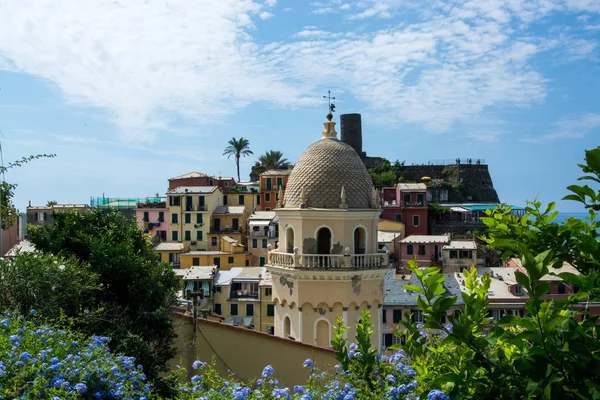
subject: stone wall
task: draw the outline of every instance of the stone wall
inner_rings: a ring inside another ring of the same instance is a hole
[[[264,366],[271,365],[275,371],[275,378],[279,380],[282,386],[291,387],[297,384],[305,384],[308,376],[307,371],[302,365],[305,360],[311,358],[320,370],[331,371],[337,363],[332,350],[278,337],[257,331],[199,318],[195,338],[193,333],[193,317],[175,311],[173,315],[176,335],[175,344],[177,351],[175,357],[169,362],[171,369],[176,369],[177,364],[188,370],[188,378],[196,374],[192,368],[192,363],[196,360],[210,362],[214,357],[217,370],[225,376],[232,372],[241,380],[248,381],[260,378]]]
[[[494,203],[499,203],[500,201],[493,184],[491,176],[489,172],[488,165],[462,164],[458,165],[405,165],[404,178],[407,181],[421,182],[422,177],[427,176],[433,179],[443,179],[455,186],[448,188],[448,202],[452,203],[457,202]]]

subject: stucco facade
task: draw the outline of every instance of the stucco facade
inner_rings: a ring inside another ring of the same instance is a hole
[[[141,230],[154,236],[158,235],[162,242],[169,240],[169,211],[166,201],[156,202],[138,203],[135,210],[136,222]]]
[[[275,306],[275,335],[329,348],[333,335],[333,328],[340,317],[350,328],[345,335],[354,342],[356,322],[362,311],[370,311],[373,325],[373,344],[380,348],[381,307],[383,303],[383,278],[389,267],[388,253],[378,251],[377,225],[380,212],[379,200],[364,165],[352,147],[339,141],[330,114],[322,138],[307,149],[294,168],[289,178],[286,193],[274,210],[279,220],[279,247],[269,249],[267,268],[272,275],[273,302]]]
[[[220,188],[216,187],[202,187],[178,187],[172,190],[167,193],[167,203],[169,218],[169,235],[168,240],[176,242],[179,241],[189,245],[193,245],[194,249],[201,250],[208,250],[208,236],[210,229],[211,212],[222,204],[222,198],[223,194]]]

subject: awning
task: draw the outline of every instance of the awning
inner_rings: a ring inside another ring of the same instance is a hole
[[[246,327],[254,326],[253,325],[253,317],[246,317],[245,316],[243,325]]]
[[[465,213],[470,211],[462,207],[450,207],[451,211],[456,212]]]
[[[234,320],[234,324],[238,326],[243,324],[243,317],[235,317]]]
[[[257,220],[250,220],[249,223],[250,226],[269,226],[269,225],[271,221]]]
[[[233,317],[226,317],[225,319],[225,323],[228,324],[233,325],[234,321]]]
[[[186,290],[191,291],[195,290],[194,289],[194,283],[190,281],[191,282],[187,282],[186,286]]]

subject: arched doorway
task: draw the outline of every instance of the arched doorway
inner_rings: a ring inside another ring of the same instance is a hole
[[[286,338],[290,336],[291,336],[291,320],[289,316],[284,316],[283,321],[283,337]]]
[[[289,227],[286,230],[286,253],[293,253],[294,245],[294,232],[293,228]]]
[[[331,347],[330,328],[330,323],[326,320],[322,319],[317,321],[315,330],[316,336],[315,341],[317,346],[324,347]]]
[[[320,228],[317,234],[317,254],[330,254],[331,248],[331,232],[328,228],[324,227]]]
[[[366,232],[365,228],[361,227],[357,227],[354,231],[354,254],[366,254]]]

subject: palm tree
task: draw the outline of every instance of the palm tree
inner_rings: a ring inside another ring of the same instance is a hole
[[[249,141],[242,137],[239,140],[234,137],[227,143],[230,145],[225,148],[223,155],[227,155],[229,159],[233,154],[235,157],[237,171],[238,183],[240,180],[240,170],[239,161],[241,156],[247,156],[254,153],[249,149]]]
[[[288,169],[291,165],[287,159],[283,158],[283,153],[280,151],[267,151],[265,154],[260,156],[255,164],[252,168],[251,176],[251,180],[256,181],[258,180],[260,174],[268,170],[277,169]]]

